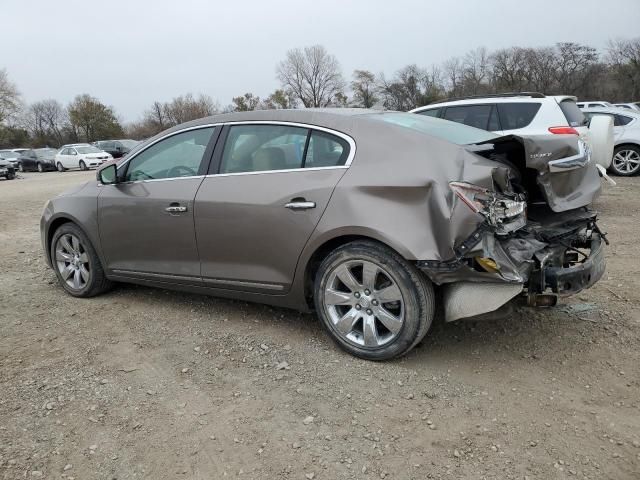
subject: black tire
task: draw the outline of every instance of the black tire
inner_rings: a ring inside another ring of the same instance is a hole
[[[609,170],[616,175],[621,176],[628,176],[626,177],[637,175],[640,171],[640,147],[632,145],[622,145],[614,148],[613,159],[609,169]],[[629,155],[631,162],[625,162],[623,159]],[[620,161],[615,157],[621,156]]]
[[[8,173],[6,177],[7,180],[11,180],[15,179],[15,173],[13,172],[9,173]]]
[[[66,170],[59,161],[56,165],[56,167],[59,173],[60,172],[64,172]]]
[[[39,173],[43,173],[45,171],[43,166],[42,163],[37,163],[37,170]]]
[[[92,297],[108,291],[112,287],[113,283],[106,276],[100,260],[94,248],[89,239],[81,229],[76,225],[72,223],[65,223],[56,230],[53,236],[50,247],[50,253],[52,261],[53,269],[61,286],[72,296],[84,298]],[[58,268],[56,260],[56,247],[58,242],[61,237],[68,234],[76,236],[81,242],[84,252],[86,252],[88,259],[90,275],[90,279],[83,288],[77,290],[69,286],[62,276]]]
[[[79,161],[79,166],[80,170],[86,171],[87,169],[87,167],[84,161],[82,160]]]
[[[314,301],[317,314],[323,327],[334,341],[343,349],[353,355],[367,360],[382,361],[398,357],[407,353],[424,338],[432,323],[435,313],[435,297],[433,287],[429,279],[395,251],[377,242],[364,240],[347,243],[333,251],[322,261],[314,280]],[[356,262],[358,261],[371,262],[380,266],[392,276],[401,293],[404,304],[404,320],[401,328],[392,340],[380,346],[368,347],[354,343],[337,330],[324,303],[325,290],[331,275],[338,267],[346,262]]]
[[[25,171],[25,170],[22,163],[20,163],[19,162],[18,167],[19,172],[24,173]]]

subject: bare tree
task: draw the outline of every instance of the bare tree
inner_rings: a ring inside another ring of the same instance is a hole
[[[556,44],[557,56],[556,81],[560,92],[564,94],[580,94],[580,90],[584,90],[585,85],[592,80],[593,69],[598,59],[598,54],[595,48],[571,42],[565,42]]]
[[[463,77],[463,67],[460,58],[454,57],[444,62],[443,66],[444,76],[446,80],[446,87],[448,90],[450,96],[458,96],[462,95],[462,88],[464,80]]]
[[[553,48],[549,47],[529,49],[525,50],[525,58],[528,65],[527,69],[532,90],[543,93],[551,93],[554,85],[558,60],[557,56]]]
[[[471,51],[464,56],[463,63],[464,94],[474,94],[484,93],[490,89],[488,82],[490,75],[490,66],[488,53],[485,47],[480,47]]]
[[[219,111],[219,106],[212,98],[207,95],[201,94],[195,99],[191,93],[174,98],[171,102],[164,104],[163,112],[169,126],[212,115]]]
[[[525,49],[518,47],[511,47],[511,48],[499,50],[493,53],[490,57],[492,68],[492,82],[497,91],[510,91],[517,92],[526,90],[529,83],[530,71],[529,72],[530,65],[528,61],[527,53]]]
[[[610,41],[607,50],[607,60],[613,69],[614,77],[617,82],[617,95],[620,100],[636,100],[640,98],[640,37],[630,40],[620,40]]]
[[[355,70],[353,73],[353,80],[351,83],[351,88],[353,91],[353,99],[358,106],[365,108],[371,108],[377,103],[378,99],[376,92],[375,77],[373,73],[367,70]]]
[[[27,108],[23,117],[23,122],[36,144],[49,145],[60,145],[64,143],[65,139],[65,132],[68,128],[68,116],[66,111],[62,105],[57,101],[53,99],[49,99],[33,103]]]
[[[378,91],[386,108],[402,111],[425,105],[441,97],[444,90],[439,69],[432,67],[431,72],[421,68],[414,64],[408,65],[397,71],[395,75],[391,80],[387,80],[383,73],[378,77]]]
[[[285,89],[290,89],[306,108],[319,107],[325,107],[331,105],[335,96],[343,91],[345,84],[340,70],[340,66],[336,58],[328,53],[322,45],[316,45],[302,49],[298,48],[288,51],[285,59],[278,64],[276,69],[277,77]]]
[[[17,113],[20,108],[20,94],[17,88],[9,79],[6,70],[2,69],[0,72],[0,124],[5,122],[13,115]]]

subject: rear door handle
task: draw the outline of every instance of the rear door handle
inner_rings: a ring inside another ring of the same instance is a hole
[[[285,204],[285,208],[287,208],[293,210],[303,210],[312,209],[316,207],[316,203],[312,201],[299,200],[295,200]]]
[[[173,213],[179,213],[188,211],[186,206],[173,205],[166,208],[165,209],[166,212]]]

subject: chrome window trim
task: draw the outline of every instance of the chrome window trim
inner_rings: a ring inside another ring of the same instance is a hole
[[[157,139],[117,166],[117,170],[121,169],[140,154],[157,143],[172,136],[189,131],[198,129],[229,125],[229,126],[240,125],[278,125],[298,127],[321,131],[337,136],[345,140],[349,145],[350,151],[344,165],[321,167],[301,168],[277,170],[270,170],[251,172],[245,172],[223,173],[184,177],[176,177],[161,179],[155,179],[139,180],[121,183],[125,184],[142,183],[185,179],[189,178],[214,177],[264,174],[322,170],[337,169],[348,169],[352,162],[356,152],[356,144],[352,137],[341,132],[325,127],[297,122],[283,121],[259,120],[249,121],[236,121],[212,123],[189,127],[172,132]]]

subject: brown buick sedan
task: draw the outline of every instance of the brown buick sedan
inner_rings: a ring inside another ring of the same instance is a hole
[[[446,322],[481,315],[512,305],[515,298],[526,298],[533,305],[552,305],[558,296],[573,294],[596,283],[605,269],[603,238],[589,205],[600,192],[600,178],[589,151],[577,136],[503,137],[453,122],[412,114],[359,109],[309,110],[246,112],[214,116],[174,127],[135,147],[123,160],[100,168],[96,179],[48,201],[40,224],[45,255],[64,289],[73,296],[90,297],[106,291],[116,280],[316,311],[326,331],[343,349],[363,358],[381,360],[403,355],[423,339],[433,321],[436,300],[441,302]]]

